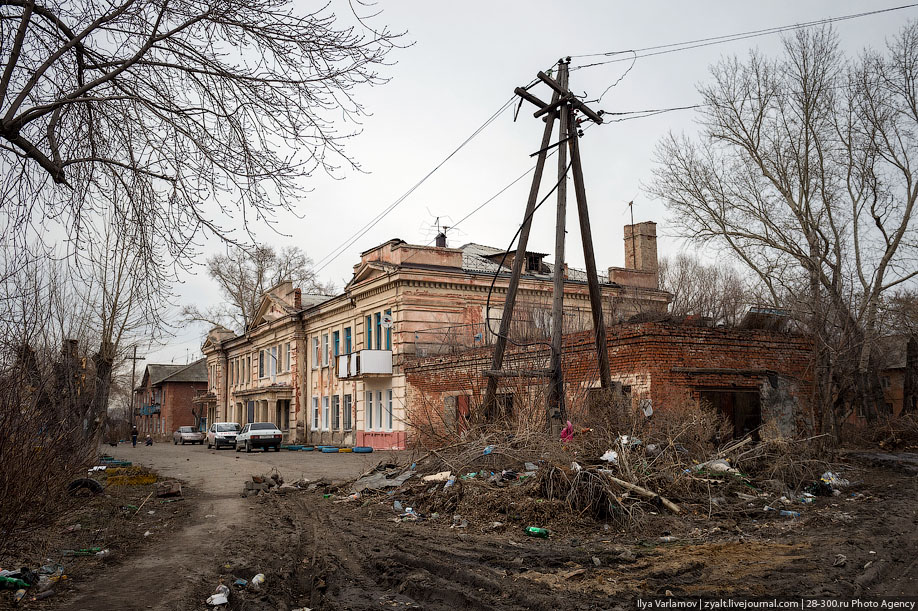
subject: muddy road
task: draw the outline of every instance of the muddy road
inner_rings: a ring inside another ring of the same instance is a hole
[[[299,478],[339,480],[364,472],[388,455],[326,455],[310,453],[238,454],[189,446],[160,445],[149,448],[120,447],[115,454],[187,482],[190,516],[181,528],[145,547],[142,554],[120,558],[54,609],[202,609],[216,585],[264,573],[268,581],[260,591],[233,589],[228,609],[567,609],[635,609],[635,598],[653,596],[918,596],[918,478],[904,465],[849,455],[842,466],[851,486],[843,494],[796,505],[800,518],[788,518],[762,509],[763,501],[734,501],[728,505],[684,503],[681,517],[659,511],[630,529],[589,521],[554,530],[549,540],[525,537],[524,528],[552,515],[558,508],[528,495],[524,487],[513,489],[500,506],[482,495],[479,511],[464,512],[456,529],[448,497],[413,495],[406,489],[348,500],[345,490],[333,487],[241,498],[243,480],[276,467],[288,482]],[[482,489],[460,481],[452,498],[474,501]],[[426,519],[403,522],[393,502],[414,506]]]

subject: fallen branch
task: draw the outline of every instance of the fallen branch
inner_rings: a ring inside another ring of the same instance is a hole
[[[661,504],[674,513],[678,514],[682,512],[677,505],[665,498],[647,489],[618,478],[613,475],[611,470],[601,469],[599,471],[608,477],[612,481],[617,484],[646,498],[653,500],[658,500]]]

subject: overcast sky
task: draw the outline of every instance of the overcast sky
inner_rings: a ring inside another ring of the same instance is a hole
[[[762,2],[626,2],[598,1],[432,2],[428,0],[380,0],[375,7],[384,11],[369,23],[405,33],[410,47],[392,50],[387,85],[357,91],[357,96],[371,113],[347,148],[366,173],[345,172],[338,181],[319,174],[303,185],[312,190],[300,201],[299,217],[280,216],[282,235],[268,229],[255,229],[258,239],[268,244],[301,246],[314,261],[320,261],[429,172],[511,97],[514,87],[527,85],[539,70],[551,66],[559,57],[573,56],[570,89],[593,100],[624,74],[631,61],[573,69],[606,58],[577,55],[636,49],[805,22],[899,6],[902,2],[859,2],[838,0]],[[525,103],[515,123],[511,109],[503,114],[385,218],[320,270],[319,275],[341,287],[348,281],[360,252],[394,237],[425,245],[433,239],[437,220],[450,227],[533,165],[529,155],[538,148],[543,124],[532,116],[533,107]],[[673,238],[662,202],[650,200],[641,187],[651,179],[653,147],[667,131],[692,133],[695,115],[689,110],[591,128],[580,142],[598,269],[624,265],[622,226],[630,221],[627,203],[634,200],[634,221],[657,221],[661,255],[691,247]],[[726,54],[744,56],[754,47],[775,56],[780,51],[780,35],[772,35],[638,59],[625,77],[592,107],[617,112],[691,105],[700,100],[695,86],[706,79],[708,67]],[[506,247],[521,221],[529,186],[528,176],[448,233],[450,247],[472,242]],[[835,23],[843,50],[853,55],[868,46],[879,48],[909,19],[918,18],[918,7]],[[147,351],[147,362],[183,362],[199,358],[204,326],[180,327],[166,344]],[[178,302],[205,306],[219,301],[218,291],[201,267],[175,288]],[[553,251],[554,209],[547,202],[535,219],[529,249],[544,252]],[[567,262],[573,267],[584,267],[571,188]],[[550,160],[542,192],[554,185],[556,168]],[[546,100],[551,95],[542,84],[532,91]],[[216,239],[205,247],[209,254],[223,249]],[[335,11],[347,15],[348,4],[335,1]]]

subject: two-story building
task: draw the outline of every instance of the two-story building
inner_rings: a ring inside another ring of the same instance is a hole
[[[267,292],[255,321],[241,336],[219,327],[211,331],[203,347],[208,363],[210,389],[204,399],[211,419],[245,422],[268,419],[284,429],[287,439],[319,444],[365,445],[380,449],[405,448],[412,411],[406,401],[405,364],[410,358],[451,353],[492,344],[499,321],[515,254],[476,244],[449,249],[442,235],[435,246],[420,246],[393,239],[363,253],[344,292],[334,297],[304,296],[288,282]],[[610,320],[644,312],[664,312],[671,296],[657,287],[655,223],[626,227],[626,268],[610,268],[601,289]],[[514,315],[513,337],[544,338],[550,328],[551,290],[555,271],[544,253],[527,252]],[[591,321],[585,272],[564,267],[565,327],[570,332],[591,328]]]
[[[202,358],[190,364],[148,364],[145,368],[139,387],[134,389],[135,424],[142,435],[150,434],[155,440],[171,440],[172,432],[181,426],[205,426],[204,414],[196,407],[195,398],[206,390],[208,382],[207,361]]]

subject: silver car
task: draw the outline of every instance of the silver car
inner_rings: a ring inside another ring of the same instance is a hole
[[[200,431],[191,426],[182,426],[173,433],[173,441],[175,445],[180,443],[183,445],[187,443],[198,444],[204,444],[204,434]]]

